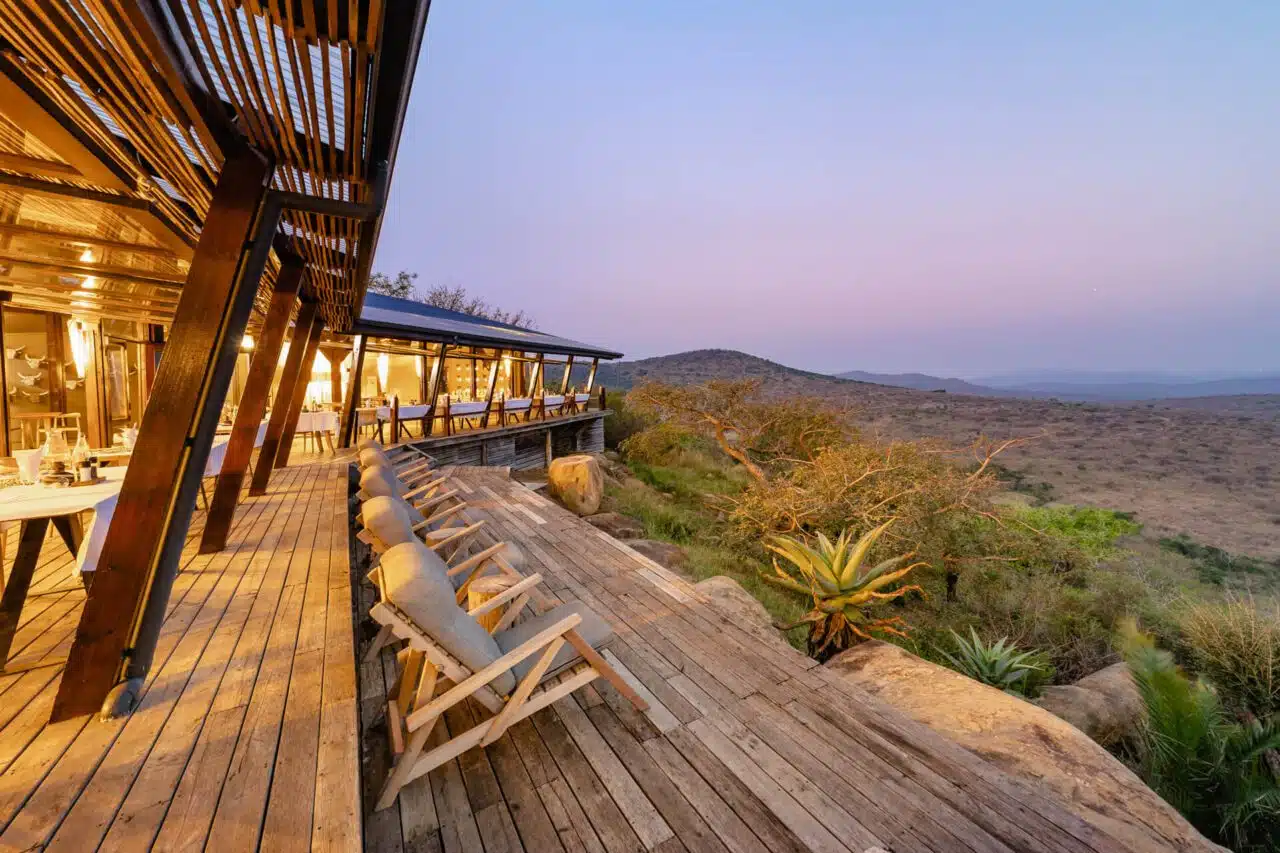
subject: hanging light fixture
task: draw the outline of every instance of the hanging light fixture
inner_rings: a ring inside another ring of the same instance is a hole
[[[254,349],[255,343],[253,338],[250,334],[246,334],[242,337],[241,346],[242,351],[250,351]]]
[[[90,350],[89,331],[84,321],[72,317],[67,322],[73,361],[79,378],[83,379],[85,375],[85,370],[89,360]]]

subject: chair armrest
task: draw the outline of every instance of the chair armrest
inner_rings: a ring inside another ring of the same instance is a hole
[[[443,694],[407,716],[405,722],[410,732],[428,722],[433,721],[446,709],[456,704],[509,670],[514,665],[538,652],[579,625],[582,617],[576,613],[572,613],[502,656],[478,672],[465,679]]]
[[[542,581],[542,576],[536,573],[526,577],[497,595],[467,612],[473,616],[479,616],[489,612],[523,594]]]
[[[404,500],[409,501],[414,497],[427,492],[444,483],[447,478],[443,477],[439,477],[413,489],[406,493],[402,496]]]

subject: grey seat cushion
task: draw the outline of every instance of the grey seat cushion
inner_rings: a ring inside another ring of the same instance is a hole
[[[391,466],[392,464],[389,458],[383,450],[377,446],[369,446],[361,448],[358,455],[359,461],[362,468],[381,466]]]
[[[402,498],[405,492],[404,486],[389,466],[378,465],[365,468],[360,475],[360,488],[372,497],[387,496]]]
[[[503,653],[509,652],[540,632],[573,613],[580,615],[582,620],[575,630],[592,647],[598,649],[605,645],[612,637],[612,629],[608,622],[583,603],[577,601],[559,605],[541,614],[534,616],[495,635],[494,639]],[[581,660],[577,650],[566,643],[556,655],[547,674],[551,674]],[[535,653],[513,666],[512,670],[517,679],[523,678],[536,663],[541,654]]]
[[[417,541],[394,546],[382,554],[380,564],[384,592],[389,603],[402,612],[432,640],[474,673],[483,669],[504,654],[494,638],[472,617],[456,604],[454,592],[444,562],[424,545]],[[489,683],[500,694],[507,695],[515,686],[516,678],[508,670]]]
[[[399,498],[384,495],[369,499],[362,505],[361,512],[365,528],[387,546],[392,546],[414,541],[416,537],[413,528],[415,514],[420,521],[420,515]]]

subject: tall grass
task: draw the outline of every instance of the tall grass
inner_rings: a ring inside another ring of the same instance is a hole
[[[1231,598],[1221,603],[1197,603],[1186,606],[1181,623],[1186,654],[1197,671],[1213,683],[1227,705],[1237,712],[1264,717],[1280,712],[1280,615],[1273,606],[1268,612],[1251,598]]]

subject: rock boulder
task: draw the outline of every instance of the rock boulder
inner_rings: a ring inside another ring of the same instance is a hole
[[[586,522],[616,539],[630,540],[643,538],[645,531],[640,522],[633,518],[616,512],[600,512],[583,518]]]
[[[1051,686],[1044,689],[1035,703],[1071,724],[1104,746],[1112,744],[1135,732],[1144,714],[1143,703],[1126,665],[1121,661],[1089,675],[1072,685]]]
[[[779,643],[790,648],[780,632],[774,627],[771,616],[761,603],[732,578],[725,576],[714,576],[693,584],[695,589],[705,597],[713,608],[740,628],[767,643]]]
[[[603,476],[599,463],[594,457],[581,454],[568,456],[553,460],[548,470],[547,489],[550,495],[568,509],[580,516],[592,515],[598,511],[604,490]]]
[[[896,646],[876,641],[861,643],[835,657],[826,664],[833,672],[984,758],[1007,773],[1061,803],[1067,809],[1116,838],[1130,850],[1151,853],[1170,850],[1216,853],[1223,850],[1200,835],[1178,812],[1162,800],[1131,771],[1081,731],[1042,708],[917,657]]]

